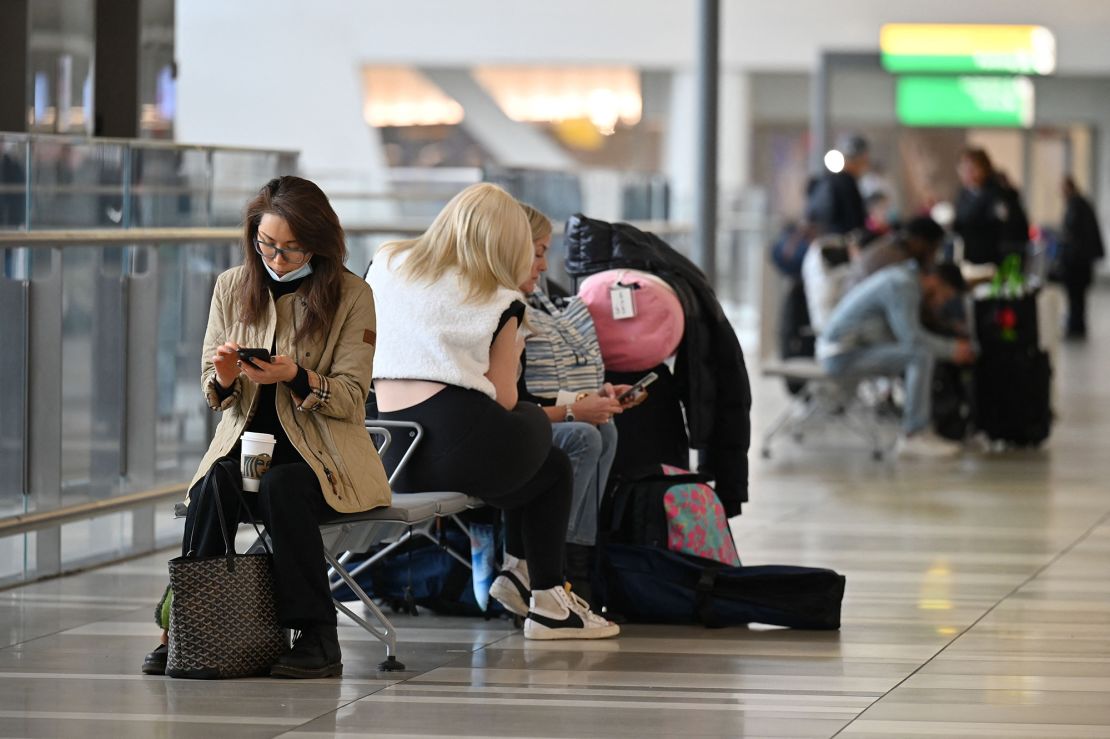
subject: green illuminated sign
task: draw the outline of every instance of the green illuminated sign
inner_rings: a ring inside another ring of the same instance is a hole
[[[896,104],[898,120],[902,125],[922,127],[998,127],[1027,128],[1032,125],[1034,116],[1034,93],[1032,81],[1023,77],[972,76],[904,76],[896,79]]]

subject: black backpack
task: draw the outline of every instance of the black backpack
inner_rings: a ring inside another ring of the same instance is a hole
[[[656,464],[643,469],[638,473],[616,478],[604,499],[599,520],[607,542],[652,546],[666,549],[668,544],[668,524],[664,501],[667,491],[673,486],[685,483],[708,483],[711,479],[704,475],[695,473],[675,475],[665,475],[661,465]]]

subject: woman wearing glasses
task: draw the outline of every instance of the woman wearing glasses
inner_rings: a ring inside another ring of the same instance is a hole
[[[239,470],[240,438],[247,431],[273,435],[277,439],[268,471],[261,476],[258,493],[244,493],[252,514],[264,522],[272,540],[277,615],[280,625],[299,632],[290,651],[272,667],[272,676],[310,678],[340,675],[342,668],[334,613],[318,523],[338,513],[358,512],[389,504],[390,494],[384,470],[364,426],[364,404],[370,385],[375,339],[375,311],[370,286],[345,268],[346,246],[342,228],[324,193],[313,182],[285,175],[267,183],[245,209],[244,263],[218,276],[203,347],[202,388],[211,409],[224,412],[209,448],[191,484],[182,555],[203,557],[225,551],[213,494],[199,495],[206,473],[217,463]],[[248,517],[235,494],[220,495],[230,529]],[[166,648],[164,643],[147,657],[142,671],[154,675],[165,671]],[[269,360],[241,358],[239,349],[263,349]]]

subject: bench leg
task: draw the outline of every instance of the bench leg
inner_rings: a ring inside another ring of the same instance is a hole
[[[462,564],[468,569],[472,568],[472,562],[458,553],[449,546],[440,542],[438,538],[429,531],[425,530],[418,530],[413,532],[413,536],[420,536],[429,540],[442,550]]]
[[[859,401],[855,401],[854,406],[847,408],[841,423],[846,429],[855,434],[870,445],[873,459],[879,461],[883,459],[887,451],[887,443],[883,436],[881,421],[874,412],[860,408]]]
[[[335,607],[384,644],[386,648],[386,660],[379,664],[379,669],[386,671],[400,671],[405,669],[404,665],[398,661],[395,654],[397,647],[396,629],[386,616],[330,552],[325,552],[325,557],[329,564],[382,626],[382,631],[338,600],[334,600]]]
[[[414,529],[411,527],[395,541],[361,562],[348,572],[351,577],[356,577],[362,572],[394,551],[405,543],[414,535]],[[334,593],[343,583],[343,579],[331,581],[332,576],[340,574],[333,566],[328,572],[331,589]],[[338,561],[342,564],[354,554],[350,552],[345,552]],[[421,533],[417,529],[415,533]]]
[[[815,415],[818,401],[808,390],[803,390],[801,394],[792,398],[787,407],[776,420],[764,437],[761,451],[763,458],[767,459],[771,458],[771,448],[773,440],[781,433],[786,432],[796,435],[801,428]]]

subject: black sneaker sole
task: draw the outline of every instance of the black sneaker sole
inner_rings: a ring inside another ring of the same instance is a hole
[[[317,668],[308,669],[276,664],[270,669],[270,676],[277,678],[308,679],[316,679],[341,676],[343,671],[343,663],[334,663]]]

